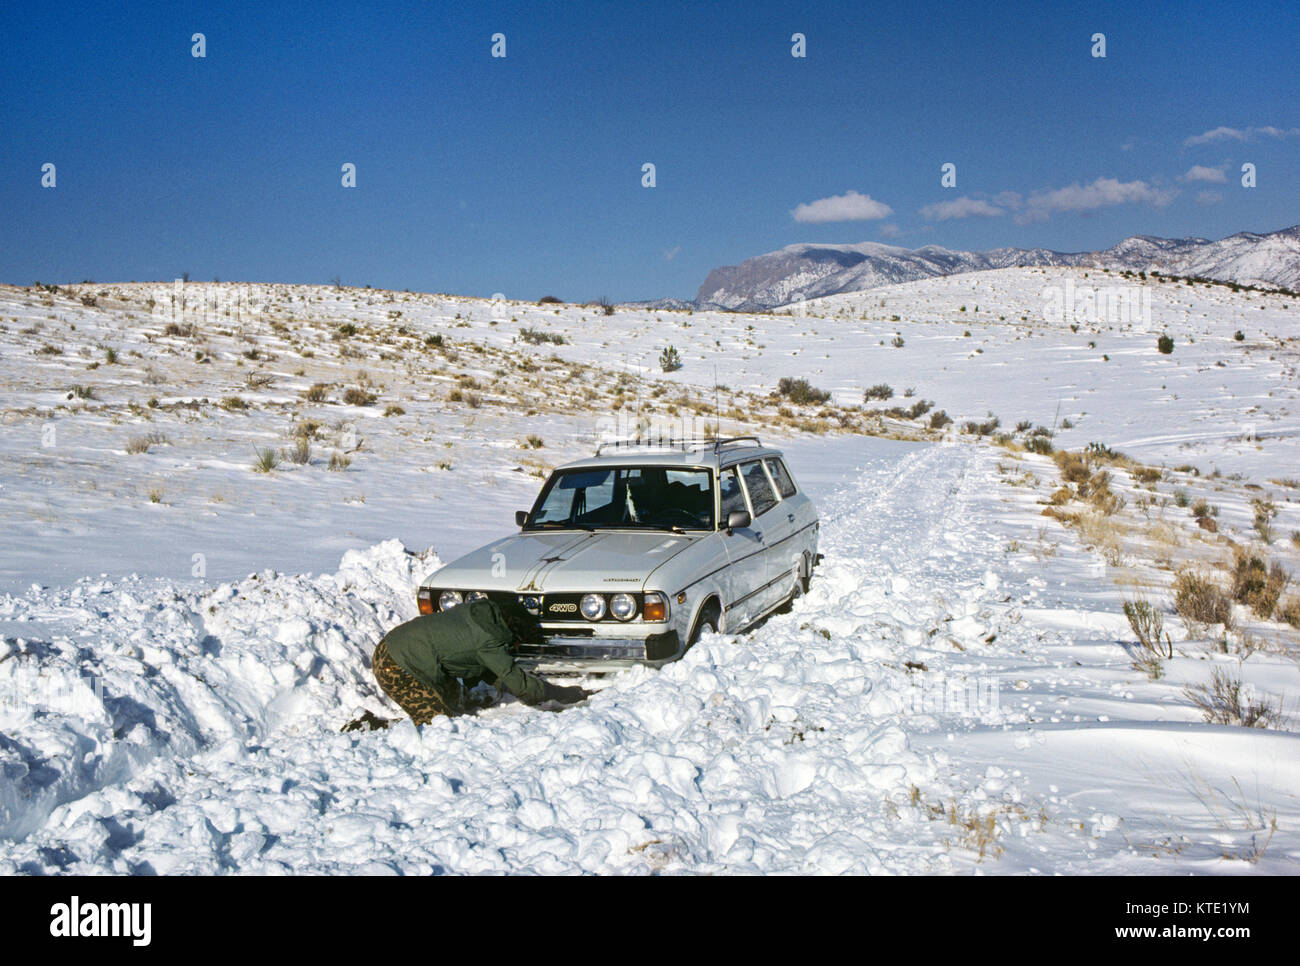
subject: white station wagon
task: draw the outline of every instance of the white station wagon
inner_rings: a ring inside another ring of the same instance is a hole
[[[756,436],[643,445],[623,442],[600,445],[595,456],[556,468],[530,510],[515,513],[520,532],[485,546],[431,573],[417,591],[420,613],[434,613],[480,597],[516,600],[540,619],[544,643],[520,646],[519,661],[544,670],[593,671],[641,663],[656,666],[680,658],[704,630],[741,632],[805,591],[816,563],[819,523],[816,509],[794,480],[779,450],[763,446]]]

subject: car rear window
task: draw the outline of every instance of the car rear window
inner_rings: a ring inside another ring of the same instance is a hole
[[[795,494],[796,488],[781,460],[776,458],[770,458],[765,461],[768,469],[780,495],[784,498]]]
[[[742,464],[741,472],[753,506],[755,516],[759,516],[775,505],[777,501],[760,461],[756,460],[749,463]]]

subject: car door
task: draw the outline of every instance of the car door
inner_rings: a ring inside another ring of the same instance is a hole
[[[780,501],[761,460],[757,458],[740,464],[739,470],[753,513],[753,527],[758,534],[763,545],[763,558],[761,589],[756,595],[759,614],[779,604],[788,595],[789,585],[784,576],[790,572],[790,565],[781,553],[792,530],[792,525],[781,512]]]
[[[814,518],[809,500],[798,489],[781,459],[775,456],[763,457],[763,462],[780,502],[773,512],[776,521],[765,534],[765,542],[773,557],[775,574],[791,573],[800,565],[805,554],[811,559],[812,553],[809,549],[813,535],[810,531]],[[782,597],[790,590],[791,580],[782,584]]]
[[[727,626],[729,630],[739,630],[761,613],[763,601],[762,595],[767,578],[767,558],[762,534],[751,521],[751,526],[733,530],[728,534],[724,529],[720,531],[729,561],[721,584],[725,595],[724,606],[727,612]],[[738,510],[748,511],[753,517],[753,510],[748,501],[737,467],[733,466],[719,471],[720,526],[724,528],[729,513]]]

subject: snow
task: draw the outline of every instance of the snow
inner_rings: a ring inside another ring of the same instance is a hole
[[[1098,439],[1148,462],[1200,463],[1204,475],[1173,471],[1155,490],[1168,498],[1175,484],[1220,506],[1218,538],[1253,544],[1251,498],[1266,493],[1279,505],[1271,557],[1299,569],[1286,535],[1298,528],[1296,458],[1294,305],[1271,296],[1154,284],[1151,332],[1016,322],[1067,269],[994,271],[821,300],[808,318],[621,310],[614,316],[511,304],[507,311],[473,300],[281,287],[316,338],[273,345],[276,389],[241,390],[233,347],[213,336],[216,364],[194,366],[188,345],[166,352],[113,310],[56,302],[52,313],[23,290],[2,291],[4,410],[0,626],[0,873],[1109,873],[1290,873],[1300,858],[1300,749],[1295,712],[1300,683],[1294,630],[1238,614],[1255,645],[1224,652],[1213,633],[1166,618],[1176,651],[1156,680],[1132,667],[1133,636],[1119,608],[1134,582],[1166,594],[1165,556],[1210,562],[1224,551],[1171,502],[1137,509],[1144,490],[1117,468],[1114,483],[1130,500],[1104,538],[1041,515],[1058,481],[1052,460],[954,436],[907,442],[845,434],[777,433],[793,473],[819,504],[824,562],[807,596],[747,635],[709,635],[679,663],[584,680],[598,694],[561,713],[527,708],[507,696],[473,716],[342,733],[360,713],[398,717],[369,674],[368,654],[385,630],[414,614],[414,587],[437,565],[505,532],[539,485],[530,453],[550,464],[588,453],[600,408],[490,404],[468,412],[429,388],[452,385],[450,359],[428,371],[363,344],[363,359],[333,356],[325,333],[349,317],[379,325],[396,304],[416,333],[448,332],[485,381],[510,354],[535,353],[512,340],[528,324],[566,334],[532,356],[645,373],[665,343],[679,346],[687,367],[663,378],[672,391],[711,385],[714,362],[731,397],[766,392],[781,375],[804,375],[846,402],[880,380],[916,389],[958,418],[1052,421],[1057,406],[1079,426],[1055,436],[1067,448]],[[360,366],[406,416],[350,406],[346,414],[365,441],[342,474],[314,462],[262,475],[248,469],[250,446],[283,438],[288,419],[342,412],[343,406],[301,407],[296,392],[317,380],[352,385]],[[1273,730],[1207,724],[1184,692],[1218,666],[1280,703],[1285,713]],[[224,397],[238,391],[254,403],[247,412],[159,407],[147,422],[129,400]],[[76,346],[118,345],[122,360],[87,372]],[[127,435],[158,428],[170,439],[143,455],[122,452]],[[1154,352],[1154,331],[1177,326],[1173,358]],[[99,401],[65,402],[71,383],[95,382]],[[571,382],[553,373],[537,390],[557,401]],[[64,355],[31,355],[57,333]],[[58,445],[41,447],[41,428],[56,424]],[[539,451],[518,442],[530,432],[546,438]],[[16,331],[54,313],[35,336]],[[878,343],[899,330],[904,349]]]

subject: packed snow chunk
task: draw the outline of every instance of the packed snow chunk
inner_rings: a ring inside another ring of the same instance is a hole
[[[815,756],[810,753],[778,753],[771,772],[770,792],[775,798],[785,799],[798,794],[811,786],[816,778],[818,771],[818,764]]]
[[[281,622],[275,636],[276,642],[287,647],[302,644],[312,636],[312,626],[309,621],[301,617],[293,617],[288,620]]]
[[[665,755],[654,752],[645,752],[639,756],[638,763],[641,770],[657,785],[668,788],[674,794],[682,798],[698,798],[700,793],[698,782],[700,770],[694,763],[682,757]]]

